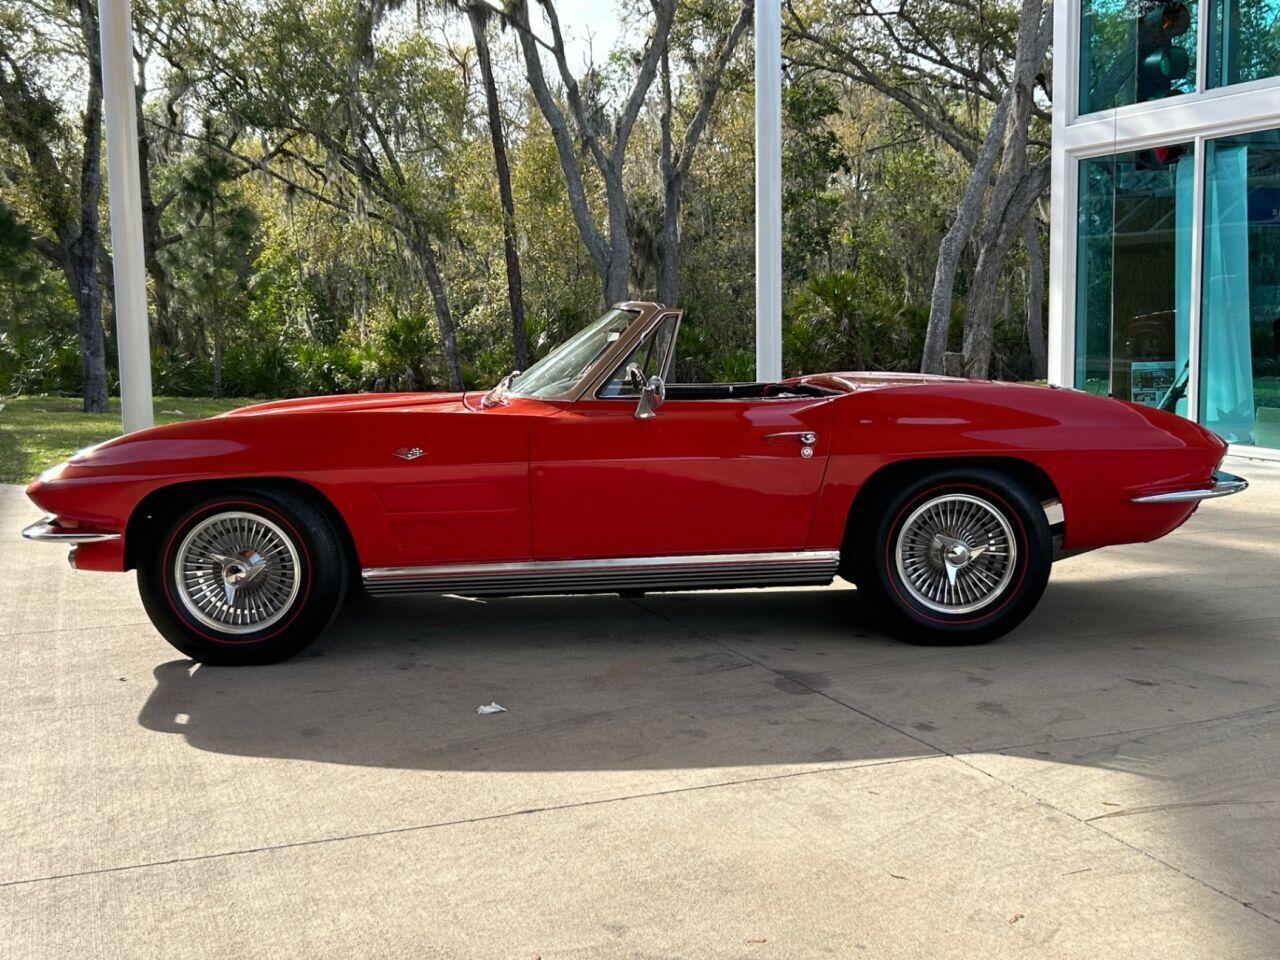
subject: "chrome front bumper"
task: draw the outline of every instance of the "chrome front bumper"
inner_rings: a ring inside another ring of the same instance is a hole
[[[75,545],[76,544],[105,542],[119,539],[121,535],[117,533],[96,531],[62,527],[55,516],[47,515],[39,521],[23,529],[22,536],[27,540]]]
[[[1244,491],[1248,486],[1248,481],[1238,476],[1220,471],[1214,471],[1212,487],[1170,491],[1133,497],[1132,503],[1154,503],[1158,504],[1192,502],[1223,497]]]

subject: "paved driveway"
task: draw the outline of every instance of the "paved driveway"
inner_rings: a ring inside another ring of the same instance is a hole
[[[471,601],[445,599],[388,601],[350,611],[309,655],[269,669],[198,669],[175,654],[146,623],[130,577],[72,573],[61,549],[18,542],[15,531],[34,515],[15,486],[0,489],[0,955],[26,958],[487,957],[879,957],[1273,958],[1280,955],[1280,468],[1238,462],[1255,485],[1247,495],[1210,505],[1167,541],[1101,552],[1059,564],[1038,612],[1013,635],[986,647],[929,650],[897,644],[872,630],[849,587],[712,594]],[[474,708],[496,698],[509,712],[479,717]]]

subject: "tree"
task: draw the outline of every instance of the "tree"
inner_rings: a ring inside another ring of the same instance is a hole
[[[1041,0],[1022,0],[1013,72],[1005,98],[1010,102],[1003,125],[1002,161],[992,189],[987,220],[980,239],[978,261],[966,300],[964,338],[965,369],[969,376],[986,378],[990,366],[995,302],[999,281],[1011,246],[1021,235],[1032,206],[1048,187],[1051,161],[1046,156],[1033,166],[1028,165],[1027,154],[1035,87],[1052,34],[1052,16]]]
[[[537,0],[551,29],[552,41],[547,45],[534,34],[529,15],[528,0],[512,0],[506,15],[517,30],[531,92],[552,133],[563,172],[568,199],[582,240],[591,254],[601,281],[606,304],[628,300],[631,263],[631,237],[628,229],[626,192],[623,175],[628,143],[663,56],[676,10],[676,0],[648,0],[653,14],[652,30],[639,56],[631,86],[611,122],[599,91],[599,77],[592,70],[582,85],[572,73],[554,0]],[[605,193],[606,222],[602,230],[591,207],[576,144],[582,142],[602,181]],[[573,119],[573,130],[543,71],[541,49],[549,51],[563,87],[564,101]]]
[[[178,184],[168,184],[157,197],[158,176],[155,167],[165,146],[172,149],[179,123],[179,104],[189,92],[190,84],[185,82],[181,65],[184,58],[179,35],[188,28],[183,4],[171,5],[162,1],[157,3],[135,3],[133,7],[135,46],[135,97],[145,269],[151,281],[150,302],[154,318],[153,338],[158,344],[172,346],[179,342],[179,332],[172,313],[173,282],[162,255],[166,248],[182,239],[182,232],[164,229],[165,214],[178,195]],[[158,57],[169,63],[170,71],[161,103],[149,104],[151,66]],[[149,107],[160,122],[153,122],[148,116]]]
[[[185,219],[182,244],[180,287],[195,314],[201,338],[212,340],[212,396],[219,399],[223,392],[223,358],[227,321],[244,313],[253,258],[252,252],[258,224],[255,213],[232,189],[240,174],[239,167],[215,146],[214,122],[206,119],[205,148],[190,159],[181,176],[176,201]]]
[[[950,226],[939,247],[922,370],[939,373],[951,323],[955,284],[959,265],[975,230],[979,230],[977,262],[966,302],[965,347],[967,369],[972,375],[985,376],[990,360],[992,307],[1009,248],[1032,204],[1048,186],[1048,159],[1029,164],[1028,153],[1045,145],[1032,137],[1032,121],[1046,121],[1045,109],[1035,102],[1035,87],[1044,81],[1043,63],[1051,33],[1051,17],[1041,0],[1022,0],[1018,5],[985,10],[977,16],[966,5],[886,6],[871,0],[857,0],[801,7],[787,0],[787,27],[793,62],[839,75],[870,88],[902,107],[919,125],[958,153],[970,167],[968,181]]]
[[[86,412],[106,411],[108,389],[97,256],[101,248],[99,210],[101,194],[102,86],[97,14],[91,0],[78,0],[74,10],[56,20],[68,35],[76,39],[85,58],[87,80],[81,124],[77,181],[68,179],[63,154],[72,155],[59,105],[44,92],[37,73],[41,56],[39,51],[24,59],[8,30],[0,34],[0,132],[25,155],[26,166],[5,171],[8,178],[22,188],[41,231],[32,240],[35,249],[64,273],[77,306],[83,407]],[[41,10],[38,15],[52,21],[53,11]]]
[[[1045,379],[1047,375],[1047,356],[1043,312],[1045,271],[1043,252],[1036,218],[1034,214],[1029,216],[1024,224],[1022,238],[1026,250],[1028,262],[1027,276],[1026,331],[1032,366],[1033,379]]]
[[[670,37],[668,47],[677,39],[685,62],[683,73],[693,77],[695,109],[685,127],[678,149],[674,146],[672,129],[675,106],[673,99],[670,50],[664,48],[661,59],[661,84],[662,94],[660,166],[663,189],[662,228],[659,243],[658,300],[669,305],[677,303],[680,206],[694,156],[707,126],[727,69],[742,37],[751,24],[754,11],[754,0],[742,0],[737,16],[721,39],[714,37],[715,24],[710,13],[696,15],[690,28]],[[703,44],[717,51],[709,66],[703,69],[698,47]],[[699,35],[705,32],[713,35],[705,38]]]
[[[484,0],[469,0],[465,7],[472,33],[485,96],[486,112],[502,211],[504,256],[511,318],[514,361],[518,369],[527,368],[530,360],[523,296],[523,282],[517,243],[514,198],[497,86],[494,75],[487,33],[487,25],[493,11]]]
[[[232,91],[226,107],[239,124],[278,139],[272,153],[314,180],[322,190],[339,189],[338,205],[369,216],[369,200],[379,208],[376,214],[394,225],[405,241],[427,285],[436,316],[450,389],[462,390],[463,378],[456,326],[440,264],[440,238],[447,235],[447,185],[442,178],[442,159],[462,122],[465,96],[455,79],[440,65],[440,51],[427,37],[415,33],[385,44],[377,38],[378,9],[312,8],[299,0],[278,4],[236,32],[239,48],[231,58],[209,49],[204,54],[219,65],[218,79]],[[333,179],[337,170],[349,177],[356,190],[343,196],[344,186]]]
[[[804,277],[815,264],[828,271],[832,270],[832,236],[839,213],[840,198],[831,188],[833,178],[850,172],[850,160],[830,124],[830,119],[839,115],[841,107],[837,90],[811,75],[798,77],[784,85],[782,94],[783,126],[782,174],[783,190],[783,272],[792,277]]]

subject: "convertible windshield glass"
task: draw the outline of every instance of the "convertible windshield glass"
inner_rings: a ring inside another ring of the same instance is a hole
[[[616,309],[608,312],[548,354],[521,374],[511,383],[508,392],[513,395],[536,398],[556,396],[571,389],[619,338],[636,317],[634,311]]]

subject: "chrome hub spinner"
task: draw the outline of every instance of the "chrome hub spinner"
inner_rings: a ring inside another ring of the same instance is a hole
[[[901,581],[913,600],[929,609],[948,614],[964,614],[977,611],[991,604],[1006,592],[1012,579],[1017,560],[1017,546],[1009,521],[999,509],[983,498],[967,494],[951,493],[930,499],[911,513],[899,532],[895,546],[896,567]]]
[[[280,620],[291,609],[299,589],[299,553],[291,538],[280,526],[265,517],[250,512],[234,511],[207,516],[190,530],[176,552],[174,575],[181,603],[197,621],[221,633],[242,634],[263,630]]]

